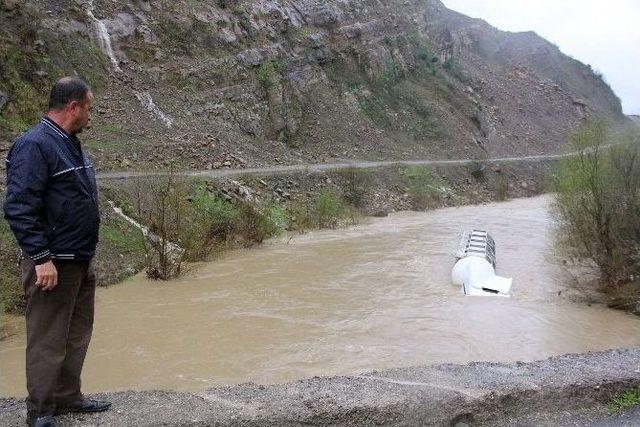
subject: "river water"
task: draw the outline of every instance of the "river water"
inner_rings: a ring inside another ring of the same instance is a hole
[[[640,345],[640,318],[602,307],[572,303],[557,294],[571,281],[552,252],[553,223],[548,210],[552,198],[545,196],[486,205],[449,208],[425,213],[398,213],[345,230],[323,231],[277,239],[255,249],[230,252],[214,262],[201,264],[176,282],[156,283],[139,276],[121,285],[98,290],[94,335],[82,378],[85,392],[131,389],[166,389],[194,391],[217,385],[247,382],[270,383],[319,375],[350,374],[377,369],[444,362],[535,360],[558,354]],[[498,274],[514,278],[513,297],[466,297],[449,280],[461,231],[474,227],[489,229],[497,244]],[[0,395],[24,396],[24,333],[0,343]]]

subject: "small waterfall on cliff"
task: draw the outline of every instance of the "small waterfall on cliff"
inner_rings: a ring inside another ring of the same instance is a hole
[[[135,94],[137,98],[147,110],[153,114],[157,118],[164,123],[167,128],[171,128],[173,123],[173,119],[168,115],[163,112],[154,102],[149,92],[144,92]]]
[[[111,44],[111,40],[108,31],[104,22],[96,18],[93,12],[94,5],[92,0],[87,1],[86,14],[92,22],[94,26],[100,47],[103,53],[109,58],[112,65],[117,72],[121,71],[116,58]]]

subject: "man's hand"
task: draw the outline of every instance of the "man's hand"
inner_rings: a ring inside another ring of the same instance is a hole
[[[35,266],[36,276],[36,286],[42,287],[42,290],[47,291],[53,290],[58,284],[58,273],[56,268],[52,261],[49,261],[43,264]]]

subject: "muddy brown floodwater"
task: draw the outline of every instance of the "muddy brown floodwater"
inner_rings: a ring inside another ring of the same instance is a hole
[[[557,294],[570,282],[552,251],[553,222],[548,211],[552,198],[546,196],[485,205],[450,208],[424,213],[399,213],[345,230],[322,231],[275,240],[255,249],[228,253],[221,259],[198,266],[180,280],[166,283],[151,282],[140,275],[121,285],[98,290],[96,323],[83,378],[85,391],[165,389],[195,391],[218,385],[246,382],[271,383],[317,375],[350,374],[377,369],[444,362],[535,360],[558,354],[640,345],[640,319],[631,315],[601,307],[572,303]],[[477,226],[491,231],[497,245],[498,274],[514,278],[512,298],[466,297],[449,280],[461,230]],[[24,333],[0,343],[0,395],[24,396]]]

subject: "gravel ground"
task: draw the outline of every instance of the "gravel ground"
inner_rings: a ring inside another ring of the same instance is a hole
[[[58,418],[64,426],[234,425],[243,426],[280,425],[387,425],[398,426],[421,425],[468,425],[472,426],[525,425],[613,425],[605,422],[638,419],[638,412],[629,411],[613,418],[605,416],[604,405],[614,396],[627,389],[640,386],[640,348],[635,348],[557,357],[538,362],[509,364],[482,362],[459,365],[448,364],[379,371],[357,376],[343,377],[319,377],[277,385],[247,384],[216,388],[195,394],[162,391],[150,392],[121,392],[98,395],[113,402],[113,409],[103,414],[87,415],[69,415]],[[24,425],[24,402],[15,399],[0,399],[0,426]]]

